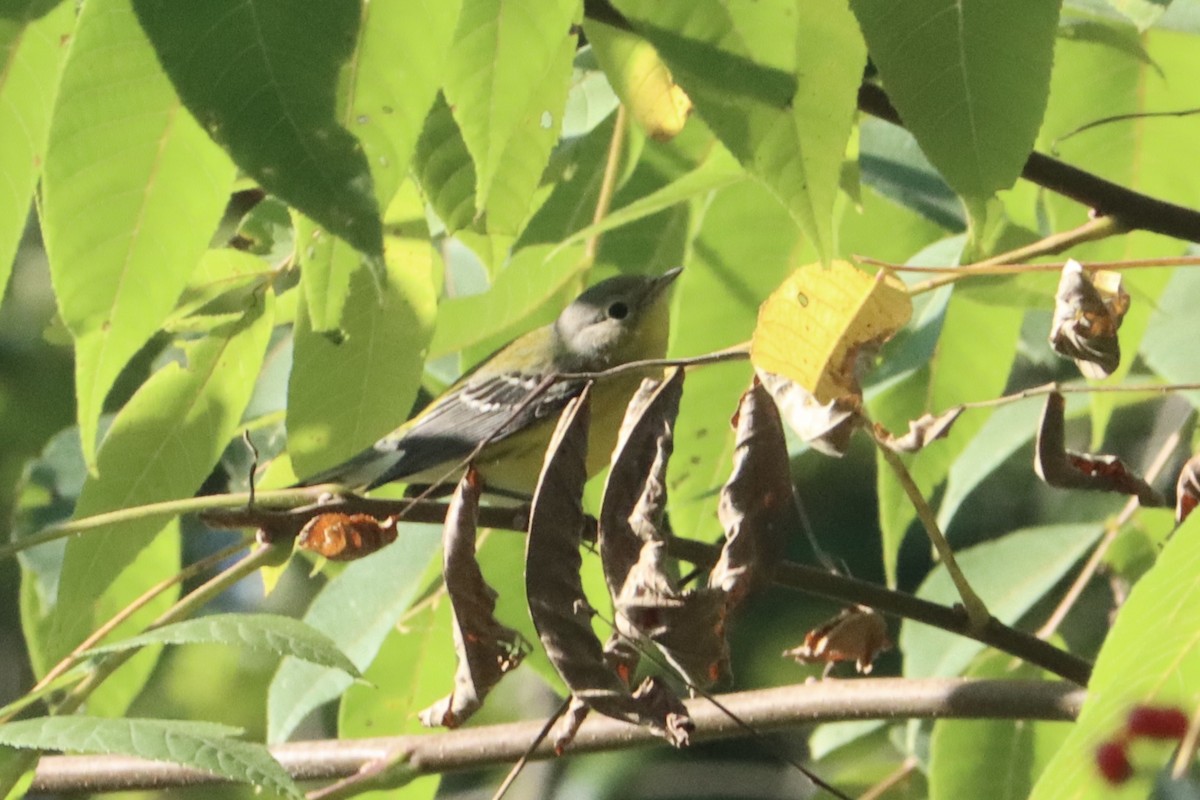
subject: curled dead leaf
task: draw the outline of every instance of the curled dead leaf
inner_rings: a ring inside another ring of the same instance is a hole
[[[737,604],[751,591],[770,582],[774,567],[784,558],[788,536],[801,528],[801,518],[791,479],[789,458],[779,411],[764,387],[756,380],[743,395],[733,421],[737,436],[733,470],[721,493],[717,514],[726,533],[726,541],[719,559],[709,575],[709,586],[722,589],[728,594],[731,604]]]
[[[418,714],[421,722],[427,726],[456,727],[468,719],[481,705],[486,696],[505,674],[518,666],[529,650],[529,645],[520,633],[500,623],[494,616],[497,594],[484,580],[475,555],[477,520],[482,481],[475,469],[470,467],[460,480],[449,506],[443,532],[443,576],[453,612],[453,631],[457,665],[452,693]]]
[[[1034,468],[1037,475],[1049,485],[1058,488],[1104,491],[1136,496],[1142,506],[1165,506],[1164,498],[1142,478],[1131,472],[1117,456],[1075,453],[1065,449],[1065,399],[1061,393],[1052,392],[1047,397],[1036,441]]]
[[[964,406],[959,405],[937,415],[927,414],[909,422],[909,432],[897,438],[876,422],[876,432],[879,439],[887,448],[899,453],[911,453],[919,451],[930,443],[947,435],[956,420],[965,410]]]
[[[350,561],[372,554],[397,539],[396,519],[390,517],[382,521],[368,514],[325,513],[312,518],[301,530],[297,538],[297,547],[316,553],[332,561]]]
[[[673,446],[673,426],[682,392],[683,372],[677,368],[663,381],[646,380],[628,406],[607,481],[598,524],[598,541],[606,579],[614,603],[616,633],[630,642],[650,640],[691,686],[706,687],[728,674],[728,651],[724,636],[725,594],[708,589],[681,591],[665,566],[666,547],[670,534],[662,522],[667,497],[666,469]],[[636,650],[628,646],[626,658],[616,665],[627,684],[636,665]]]
[[[1123,289],[1120,273],[1102,271],[1087,273],[1078,261],[1068,260],[1063,268],[1055,300],[1055,309],[1049,341],[1053,349],[1059,354],[1074,359],[1085,377],[1098,379],[1109,376],[1120,364],[1120,347],[1117,332],[1129,307],[1130,295]]]
[[[790,657],[803,664],[826,663],[829,667],[841,661],[854,661],[858,672],[862,674],[869,674],[879,653],[889,650],[892,645],[888,635],[886,622],[880,614],[869,607],[857,605],[845,609],[833,618],[807,633],[803,645],[783,652],[784,657]]]
[[[1191,457],[1183,466],[1178,477],[1176,487],[1176,505],[1175,518],[1177,523],[1182,523],[1190,514],[1200,502],[1200,453]]]
[[[771,395],[780,411],[782,417],[802,441],[823,454],[838,457],[843,456],[848,449],[853,432],[862,424],[861,409],[862,397],[856,394],[837,397],[824,404],[819,403],[811,393],[793,381],[778,375],[760,369],[756,371],[759,380]]]
[[[591,625],[592,612],[584,594],[580,578],[581,557],[578,549],[585,521],[581,501],[585,481],[590,388],[565,406],[547,451],[532,504],[526,546],[525,581],[530,614],[549,659],[575,698],[604,715],[644,726],[678,747],[686,744],[690,718],[678,716],[678,708],[655,696],[630,695],[628,688],[608,661]],[[581,709],[573,715],[582,719]]]
[[[834,261],[828,268],[818,263],[803,266],[790,275],[761,306],[751,348],[751,360],[755,367],[796,382],[813,395],[818,404],[825,404],[838,397],[861,394],[859,372],[870,364],[868,356],[906,324],[911,315],[911,301],[904,283],[889,275],[871,275],[846,261]]]

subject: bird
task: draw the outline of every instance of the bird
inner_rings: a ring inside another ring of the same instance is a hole
[[[577,377],[542,385],[549,374],[594,373],[630,362],[664,358],[668,340],[670,287],[683,269],[678,267],[657,276],[622,275],[594,284],[566,306],[554,322],[523,334],[484,359],[413,418],[346,461],[300,482],[297,486],[337,484],[353,492],[366,492],[393,481],[423,488],[457,480],[463,460],[472,455],[482,441],[488,442],[472,460],[488,495],[524,499],[532,496],[557,416],[570,399],[580,394],[589,381]],[[588,451],[588,475],[597,474],[608,463],[626,406],[642,379],[655,373],[650,367],[597,379],[592,392],[592,415]],[[541,386],[540,395],[529,398]]]

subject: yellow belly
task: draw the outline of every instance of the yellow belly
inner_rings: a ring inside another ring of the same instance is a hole
[[[485,449],[475,464],[489,490],[532,497],[547,448],[558,419],[556,415]],[[616,443],[621,423],[628,403],[644,377],[661,375],[661,369],[650,369],[597,381],[592,387],[587,463],[588,477],[596,475],[607,466]],[[419,484],[421,478],[433,480],[441,476],[423,475],[412,481]]]

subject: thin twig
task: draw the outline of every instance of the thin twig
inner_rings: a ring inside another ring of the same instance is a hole
[[[723,695],[720,702],[745,722],[763,731],[781,731],[822,722],[873,719],[985,718],[1071,720],[1078,714],[1086,693],[1069,683],[1017,680],[871,678],[795,685]],[[441,733],[370,739],[299,742],[271,747],[272,754],[296,780],[330,780],[354,774],[366,763],[388,757],[399,758],[405,754],[415,775],[507,765],[519,757],[544,722],[540,720],[461,729]],[[40,793],[69,793],[157,789],[226,783],[220,776],[179,765],[124,756],[52,756],[41,759],[31,790]],[[662,740],[645,728],[594,715],[586,720],[566,753],[583,753],[662,744]],[[693,738],[699,742],[743,735],[744,731],[709,701],[698,699],[684,701],[696,726]],[[554,758],[554,748],[546,741],[532,754],[535,759]]]
[[[935,514],[899,456],[889,448],[876,435],[875,440],[878,450],[894,474],[913,506],[933,545],[957,589],[966,611],[971,629],[980,630],[985,628],[991,616],[984,602],[973,590],[956,561],[953,552],[938,525]]]
[[[909,287],[909,294],[915,296],[956,282],[966,277],[988,274],[982,271],[1033,258],[1057,254],[1083,243],[1098,240],[1127,232],[1114,218],[1106,216],[1091,220],[1072,230],[1053,234],[1029,245],[1001,254],[940,277],[916,283]]]
[[[559,705],[552,715],[547,718],[530,744],[520,757],[512,766],[505,778],[493,794],[492,800],[502,800],[537,749],[547,737],[557,721],[569,708],[572,696],[568,695]]]
[[[1013,263],[993,263],[989,260],[961,266],[927,266],[900,264],[863,255],[855,255],[853,260],[895,272],[929,273],[942,274],[947,273],[981,275],[1007,275],[1031,272],[1061,272],[1066,262]],[[1148,268],[1187,266],[1200,266],[1200,256],[1178,256],[1172,257],[1079,262],[1083,270],[1089,272],[1104,270],[1109,271],[1119,271]]]
[[[594,227],[604,220],[610,210],[620,166],[627,126],[627,112],[623,104],[619,104],[615,116],[614,127],[609,146],[592,222]],[[598,231],[587,239],[584,250],[584,257],[589,264],[595,261],[602,233]]]
[[[1186,733],[1175,755],[1172,768],[1172,778],[1176,780],[1182,780],[1187,774],[1195,758],[1200,741],[1200,705],[1194,710]]]
[[[238,542],[191,564],[151,587],[99,627],[75,647],[71,652],[49,670],[30,691],[35,693],[40,691],[80,662],[80,657],[88,650],[95,646],[118,626],[164,592],[188,579],[217,565],[246,546],[244,542]],[[8,721],[8,717],[0,717],[0,722]]]
[[[919,760],[912,756],[907,756],[896,769],[870,788],[860,796],[857,800],[877,800],[908,777],[916,768],[919,764]]]
[[[150,630],[187,618],[216,596],[257,570],[276,556],[270,546],[260,546],[179,600],[152,622],[145,630]],[[55,713],[61,715],[74,713],[101,684],[120,666],[139,652],[135,649],[107,653],[99,658],[93,671],[65,695],[63,701],[55,706]]]

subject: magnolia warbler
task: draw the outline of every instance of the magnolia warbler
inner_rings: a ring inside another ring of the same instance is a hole
[[[630,362],[664,357],[669,327],[669,288],[682,269],[675,268],[658,277],[618,276],[594,285],[567,306],[553,323],[520,336],[481,362],[411,420],[343,463],[304,481],[300,485],[335,483],[363,492],[393,481],[425,486],[442,480],[483,441],[489,441],[473,461],[490,493],[528,497],[535,489],[540,468],[559,411],[584,388],[585,380],[571,379],[552,382],[534,399],[528,399],[548,375],[595,372]],[[615,444],[625,407],[643,378],[654,370],[636,370],[598,380],[593,389],[588,462],[589,476],[601,471]]]

